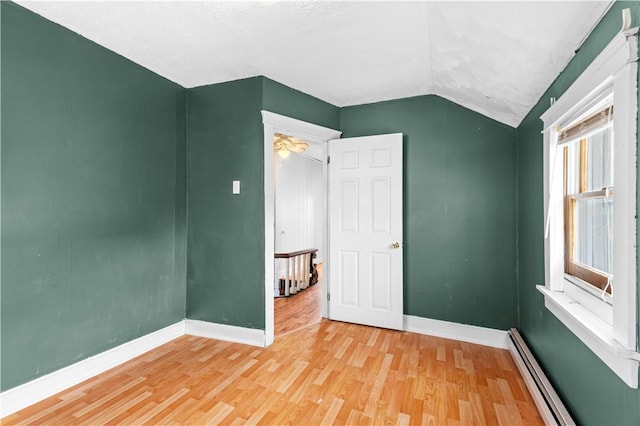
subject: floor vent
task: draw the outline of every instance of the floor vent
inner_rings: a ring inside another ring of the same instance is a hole
[[[522,375],[526,385],[534,400],[543,419],[547,425],[576,425],[571,416],[524,341],[517,329],[511,328],[509,332],[510,339],[509,341],[510,351],[515,362]]]

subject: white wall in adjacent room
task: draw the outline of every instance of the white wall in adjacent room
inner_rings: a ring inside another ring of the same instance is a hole
[[[324,256],[322,244],[323,215],[322,168],[322,163],[298,154],[292,153],[288,158],[284,159],[275,154],[275,186],[276,190],[275,199],[276,210],[275,237],[275,252],[290,252],[312,248],[318,249],[318,260]]]

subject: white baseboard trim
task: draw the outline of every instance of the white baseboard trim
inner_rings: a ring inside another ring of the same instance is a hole
[[[186,319],[186,329],[185,334],[190,335],[227,341],[261,347],[265,347],[265,330],[248,328],[242,327],[196,320]]]
[[[0,393],[0,417],[4,417],[29,406],[112,368],[185,334],[185,320],[140,337],[108,350],[13,388]]]
[[[450,322],[408,315],[404,315],[404,330],[421,334],[451,339],[503,349],[509,349],[509,339],[507,331]]]

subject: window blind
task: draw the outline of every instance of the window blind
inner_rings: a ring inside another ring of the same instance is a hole
[[[558,146],[565,145],[573,141],[585,138],[596,132],[601,130],[612,124],[613,112],[613,106],[611,105],[607,107],[571,126],[563,129],[563,128],[558,129]]]

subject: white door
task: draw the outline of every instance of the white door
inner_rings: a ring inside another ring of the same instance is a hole
[[[401,330],[403,326],[403,252],[402,243],[403,231],[402,210],[403,206],[402,191],[402,133],[375,136],[339,139],[329,141],[329,243],[330,247],[329,280],[329,319]]]

